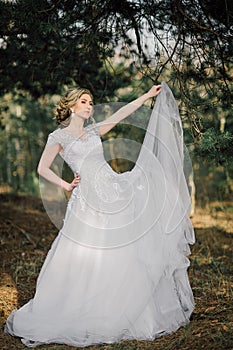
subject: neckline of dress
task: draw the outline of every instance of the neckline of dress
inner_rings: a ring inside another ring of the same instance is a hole
[[[62,131],[69,136],[70,136],[76,139],[81,139],[79,140],[85,141],[87,138],[88,132],[86,131],[86,127],[84,127],[85,132],[84,134],[76,135],[66,131],[67,130],[63,130],[66,128],[61,128],[60,130]]]

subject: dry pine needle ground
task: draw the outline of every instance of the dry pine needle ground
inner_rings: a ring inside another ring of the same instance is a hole
[[[195,299],[196,307],[189,325],[181,328],[173,334],[159,338],[153,341],[127,341],[111,345],[91,346],[90,349],[119,350],[147,349],[166,350],[222,350],[233,349],[233,305],[232,301],[233,283],[233,249],[232,245],[233,231],[233,204],[229,202],[221,203],[211,203],[209,209],[197,208],[192,220],[195,228],[196,238],[196,244],[191,247],[192,253],[190,257],[191,263],[189,270],[189,276]],[[3,333],[3,326],[6,319],[11,310],[24,304],[34,295],[36,279],[47,252],[58,231],[51,223],[45,212],[41,200],[30,197],[16,196],[9,194],[0,194],[1,205],[0,220],[1,244],[1,268],[0,293],[1,321],[0,350],[15,350],[26,349],[19,339]],[[75,349],[74,347],[53,344],[39,347],[40,350],[52,349],[61,350]]]

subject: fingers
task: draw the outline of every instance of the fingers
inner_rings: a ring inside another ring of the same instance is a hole
[[[74,177],[74,180],[78,180],[78,183],[81,179],[81,178],[79,174],[77,172]]]
[[[77,186],[81,179],[80,175],[78,174],[77,173],[74,177],[74,180],[72,181],[73,185]]]
[[[161,89],[161,85],[154,86],[155,88],[155,95],[156,93],[155,97],[156,96],[160,93]]]
[[[161,89],[161,85],[154,85],[149,91],[150,97],[155,97],[160,93]]]
[[[74,178],[72,182],[71,182],[69,186],[70,186],[70,190],[72,191],[78,184],[81,180],[81,178],[79,174],[77,172],[74,176]]]

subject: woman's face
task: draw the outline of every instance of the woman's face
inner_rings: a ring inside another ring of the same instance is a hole
[[[80,97],[74,106],[73,105],[71,109],[76,115],[76,116],[80,117],[84,119],[88,119],[91,115],[93,110],[93,103],[92,99],[89,95],[85,93]]]

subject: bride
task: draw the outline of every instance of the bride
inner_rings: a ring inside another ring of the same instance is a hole
[[[187,324],[194,307],[193,295],[187,275],[189,248],[189,244],[194,243],[194,232],[189,216],[191,208],[189,192],[184,173],[184,150],[182,126],[177,106],[171,91],[165,82],[160,85],[154,86],[145,94],[120,109],[105,120],[84,127],[84,121],[93,119],[93,98],[89,90],[80,88],[70,89],[61,99],[56,110],[56,121],[61,126],[50,134],[38,166],[38,173],[51,182],[72,193],[68,203],[63,225],[52,245],[38,277],[34,298],[17,310],[13,310],[6,322],[5,332],[20,337],[22,342],[29,347],[35,347],[42,344],[59,343],[82,347],[95,344],[119,342],[125,340],[152,340],[159,336],[174,332],[181,326]],[[147,100],[158,95],[147,127],[146,134],[136,164],[132,170],[119,174],[114,171],[105,160],[100,137],[104,135],[118,123],[133,113]],[[70,184],[59,177],[50,168],[58,153],[74,172],[74,179]]]

